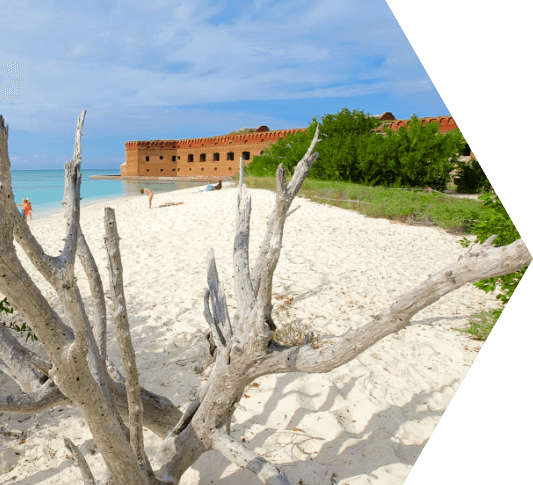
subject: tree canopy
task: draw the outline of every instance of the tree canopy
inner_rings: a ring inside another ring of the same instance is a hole
[[[285,139],[281,138],[261,155],[254,158],[247,168],[247,175],[258,176],[274,176],[279,163],[283,163],[288,172],[292,174],[295,166],[305,153],[318,123],[321,132],[320,157],[310,171],[309,179],[346,181],[368,185],[377,185],[397,187],[415,187],[422,186],[445,187],[449,180],[449,172],[453,169],[465,142],[459,130],[443,134],[439,133],[439,126],[435,123],[423,124],[414,114],[407,126],[394,131],[384,126],[381,133],[375,130],[384,122],[359,110],[350,111],[345,108],[336,114],[326,114],[319,118],[313,118],[306,131],[288,135]]]

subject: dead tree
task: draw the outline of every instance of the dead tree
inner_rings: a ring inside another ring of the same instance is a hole
[[[0,369],[9,374],[26,394],[22,398],[15,396],[0,397],[0,412],[37,412],[65,402],[75,405],[85,418],[108,470],[101,482],[121,485],[179,483],[181,476],[207,450],[217,450],[229,460],[254,472],[263,483],[274,485],[290,484],[281,468],[254,453],[231,437],[229,430],[231,418],[246,386],[262,375],[291,372],[324,373],[348,362],[386,336],[405,327],[416,313],[462,285],[514,272],[529,264],[532,258],[521,239],[508,246],[492,248],[493,236],[482,245],[474,245],[456,262],[429,278],[361,328],[347,332],[336,344],[315,349],[311,346],[312,334],[307,335],[302,345],[293,347],[281,346],[273,340],[275,325],[272,318],[272,279],[280,256],[285,221],[290,212],[290,207],[318,154],[313,151],[318,140],[318,129],[306,154],[296,167],[289,183],[282,165],[278,166],[276,199],[258,256],[252,270],[249,261],[249,242],[251,199],[241,178],[238,190],[237,216],[233,255],[237,311],[230,319],[223,284],[219,281],[213,250],[207,254],[207,285],[204,298],[204,314],[216,352],[210,376],[183,414],[170,401],[139,386],[123,288],[118,232],[113,209],[105,209],[105,236],[112,301],[112,314],[125,372],[124,378],[106,356],[106,308],[99,272],[79,226],[81,139],[85,110],[78,121],[73,159],[65,165],[65,198],[66,234],[64,250],[57,258],[47,255],[17,212],[13,198],[7,143],[8,130],[0,116],[0,290],[30,325],[48,355],[45,360],[20,345],[7,330],[0,327]],[[43,296],[17,257],[14,245],[15,239],[35,266],[56,291],[66,317],[63,321]],[[96,311],[93,321],[88,318],[74,275],[74,262],[77,254],[89,280]],[[157,453],[149,461],[143,446],[143,424],[164,438]],[[85,483],[97,483],[79,451],[68,439],[66,445],[79,463]]]

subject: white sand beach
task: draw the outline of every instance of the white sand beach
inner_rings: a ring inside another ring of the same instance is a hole
[[[469,316],[479,310],[499,307],[494,294],[487,294],[470,285],[453,292],[415,316],[409,327],[383,340],[351,362],[327,374],[291,374],[263,377],[246,392],[233,419],[232,433],[239,441],[243,438],[249,448],[282,466],[294,485],[402,484],[483,344],[456,330],[466,325]],[[198,187],[155,196],[151,211],[144,196],[91,205],[82,210],[82,228],[98,264],[106,290],[109,286],[103,237],[103,207],[112,206],[116,212],[130,324],[142,385],[171,399],[183,409],[205,379],[196,369],[205,346],[201,333],[208,327],[203,316],[203,293],[206,286],[206,254],[214,247],[220,278],[224,283],[231,311],[233,307],[232,259],[237,189],[228,186],[217,192],[200,193]],[[282,252],[274,280],[274,303],[282,320],[300,319],[329,340],[365,323],[413,287],[456,260],[465,250],[459,243],[460,238],[438,228],[405,225],[297,198],[293,204],[301,207],[287,219]],[[67,485],[81,483],[81,476],[63,443],[65,435],[81,448],[97,479],[103,474],[103,464],[86,425],[75,408],[62,406],[38,415],[0,415],[0,483]],[[183,477],[181,485],[251,485],[261,483],[250,471],[242,470],[214,452],[208,452]],[[273,207],[274,193],[252,189],[251,263],[255,261],[267,219]],[[30,222],[31,230],[47,251],[56,256],[64,241],[64,219],[61,214]],[[19,248],[20,257],[45,295],[51,298],[60,316],[62,312],[52,291]],[[76,266],[81,291],[86,297],[88,313],[92,312],[89,288],[80,264]],[[109,328],[109,353],[115,364],[121,362],[113,328]],[[12,380],[0,372],[0,393],[19,392]],[[161,440],[148,430],[145,435],[148,456],[153,454]],[[156,208],[166,202],[184,202],[180,205]]]

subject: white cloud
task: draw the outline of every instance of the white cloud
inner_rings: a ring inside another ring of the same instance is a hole
[[[0,59],[15,58],[26,65],[20,100],[4,109],[27,129],[35,129],[41,118],[57,117],[57,122],[52,121],[47,125],[54,130],[64,116],[80,106],[101,109],[105,107],[123,109],[134,106],[182,106],[248,100],[288,99],[350,96],[388,91],[403,95],[433,87],[385,3],[373,3],[371,9],[365,1],[331,0],[308,0],[232,2],[211,1],[183,2],[152,1],[149,8],[141,1],[115,1],[100,5],[99,10],[83,3],[73,12],[67,3],[50,6],[34,0],[23,5],[26,12],[31,12],[27,30],[14,25],[14,19],[23,18],[21,9],[11,4],[0,21],[0,26],[7,41],[1,47]]]

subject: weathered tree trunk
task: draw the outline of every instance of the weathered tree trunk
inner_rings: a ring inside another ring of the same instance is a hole
[[[112,314],[126,376],[122,377],[106,356],[107,316],[100,275],[79,226],[81,133],[85,111],[78,122],[73,160],[65,165],[65,208],[67,231],[64,251],[56,258],[45,254],[16,209],[11,189],[10,166],[7,151],[7,128],[0,116],[0,289],[31,326],[48,354],[48,360],[40,358],[23,347],[0,326],[0,368],[12,376],[26,394],[23,398],[10,396],[0,398],[0,410],[9,412],[38,411],[62,402],[68,402],[78,407],[86,420],[108,469],[100,484],[132,484],[179,483],[181,476],[205,451],[216,450],[232,462],[253,472],[263,484],[288,485],[289,481],[283,471],[233,439],[229,433],[231,418],[246,386],[260,376],[275,373],[298,372],[316,373],[327,372],[351,360],[384,337],[405,327],[416,313],[464,284],[514,272],[530,263],[532,258],[521,239],[508,246],[493,248],[491,238],[482,245],[476,245],[456,262],[428,279],[360,329],[349,331],[335,344],[315,350],[311,345],[312,333],[307,335],[302,345],[295,347],[279,346],[273,339],[275,324],[272,318],[272,281],[281,250],[285,220],[295,210],[290,207],[318,154],[313,152],[318,140],[318,128],[309,149],[295,169],[289,183],[282,165],[278,167],[276,200],[255,265],[250,270],[249,249],[251,199],[243,182],[244,163],[241,159],[234,252],[234,270],[237,311],[230,319],[223,284],[219,281],[213,249],[207,254],[207,285],[204,298],[204,314],[216,352],[208,380],[182,415],[171,402],[140,387],[129,327],[123,285],[118,231],[113,209],[105,209],[105,235],[113,307]],[[13,242],[15,238],[36,267],[56,291],[66,316],[63,322],[37,288],[17,258]],[[88,277],[96,311],[93,323],[89,321],[74,276],[74,258],[77,253]],[[143,424],[165,437],[156,455],[149,461],[143,445]],[[65,441],[79,465],[85,484],[97,483],[81,454],[72,442]],[[124,423],[122,417],[129,421],[129,428]]]

